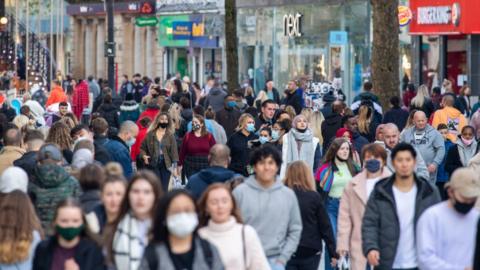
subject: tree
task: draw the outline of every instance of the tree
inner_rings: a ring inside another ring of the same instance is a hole
[[[225,0],[225,38],[226,44],[227,76],[227,80],[228,84],[229,92],[231,92],[239,86],[238,77],[238,44],[236,26],[237,28],[236,0]]]
[[[374,91],[379,97],[383,107],[387,107],[391,97],[399,94],[399,88],[400,84],[399,77],[399,34],[398,11],[398,0],[371,0],[372,7],[373,27],[373,37],[372,58],[371,62],[372,70],[372,82],[374,87]]]

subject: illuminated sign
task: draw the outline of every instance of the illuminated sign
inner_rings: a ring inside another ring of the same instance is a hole
[[[399,25],[403,27],[404,26],[408,25],[411,21],[413,17],[412,13],[409,7],[407,6],[399,6],[398,9],[398,13]]]
[[[447,24],[453,24],[456,26],[458,26],[460,22],[460,6],[457,2],[450,6],[434,6],[418,7],[417,12],[417,23],[420,25]]]
[[[302,36],[301,29],[301,19],[302,15],[299,13],[294,14],[296,15],[290,14],[288,14],[283,17],[284,35],[284,36],[291,37],[300,37]]]

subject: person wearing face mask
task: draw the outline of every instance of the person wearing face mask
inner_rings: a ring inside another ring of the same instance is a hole
[[[109,263],[113,263],[117,270],[131,270],[138,269],[145,248],[149,241],[149,233],[156,210],[156,206],[163,194],[159,179],[152,173],[148,171],[140,171],[131,179],[127,187],[125,196],[121,204],[120,211],[117,217],[108,230],[106,240],[109,258]]]
[[[184,137],[179,155],[179,171],[182,171],[183,164],[185,167],[182,175],[188,179],[189,177],[203,169],[208,167],[208,155],[211,147],[216,144],[214,136],[206,130],[204,117],[200,115],[194,115],[192,121],[192,131],[187,133]]]
[[[419,268],[427,270],[444,269],[478,269],[473,267],[475,244],[475,238],[474,236],[477,232],[477,225],[480,214],[479,210],[474,207],[480,194],[480,180],[478,174],[473,170],[469,168],[460,168],[453,173],[450,180],[446,185],[447,192],[449,197],[448,201],[444,201],[429,208],[423,213],[418,222],[416,229],[416,233],[417,253]]]
[[[248,146],[249,142],[254,140],[259,137],[255,134],[255,121],[252,115],[245,113],[241,115],[238,121],[238,125],[234,134],[228,139],[227,144],[231,151],[231,161],[229,169],[237,173],[239,173],[245,176],[252,174],[251,168],[247,166],[249,163],[249,157],[251,150]]]
[[[275,124],[273,125],[272,129],[272,133],[271,138],[272,136],[272,142],[280,152],[282,151],[283,143],[283,139],[284,135],[288,133],[290,131],[291,127],[291,122],[288,118],[283,120],[277,120]]]
[[[318,191],[326,201],[326,207],[335,238],[337,233],[337,220],[340,201],[344,188],[348,183],[360,170],[357,164],[354,163],[351,145],[345,138],[336,138],[331,144],[325,156],[321,166],[316,172],[315,179],[317,182],[317,189]],[[326,264],[326,270],[331,269],[330,265]],[[326,258],[330,258],[328,252],[326,254]]]
[[[414,115],[413,121],[414,123],[413,127],[405,129],[400,136],[400,140],[404,142],[409,143],[414,146],[423,158],[427,166],[428,171],[430,175],[429,181],[432,183],[436,183],[438,170],[439,166],[442,162],[445,155],[445,147],[443,138],[440,133],[427,123],[427,115],[422,111],[417,111]]]
[[[140,148],[140,153],[137,159],[137,167],[144,167],[154,171],[161,181],[163,190],[167,190],[171,173],[177,175],[178,150],[176,140],[174,134],[174,130],[173,123],[168,113],[160,113],[155,118],[155,119],[148,129],[148,132]]]
[[[101,235],[104,232],[104,228],[109,225],[117,218],[120,211],[121,203],[125,195],[127,184],[125,179],[122,174],[121,176],[109,176],[102,184],[100,190],[100,197],[101,203],[95,207],[92,211],[86,213],[85,217],[88,225],[89,230],[93,233]]]
[[[216,119],[217,121],[225,130],[227,138],[231,136],[235,131],[238,121],[241,115],[240,111],[239,111],[235,108],[236,106],[235,98],[231,95],[227,95],[224,100],[224,108],[218,112],[216,112]]]
[[[475,131],[473,127],[469,126],[466,126],[462,129],[461,134],[457,140],[455,145],[450,148],[447,154],[447,157],[445,165],[445,169],[451,176],[455,170],[459,168],[468,166],[468,162],[478,153],[478,146],[477,142],[474,137]]]
[[[261,129],[260,129],[258,133],[259,136],[258,139],[250,142],[250,147],[253,148],[257,148],[267,144],[270,144],[272,140],[272,131],[270,128],[266,127],[265,127]]]
[[[117,162],[121,164],[123,168],[124,174],[127,179],[131,177],[133,173],[132,162],[130,155],[130,149],[134,144],[139,131],[138,126],[134,122],[130,121],[125,121],[120,127],[118,134],[108,139],[105,145],[106,149],[108,150],[113,161]]]
[[[194,198],[187,192],[183,190],[175,190],[170,192],[160,201],[158,209],[155,216],[152,233],[152,241],[147,247],[138,269],[143,270],[181,270],[185,269],[208,270],[223,270],[224,268],[220,255],[216,247],[199,236],[197,230],[198,222],[197,210]]]
[[[400,143],[391,151],[391,157],[395,170],[395,174],[378,182],[374,187],[366,206],[362,222],[362,247],[363,253],[367,258],[368,264],[377,270],[418,269],[419,267],[415,241],[415,227],[419,218],[429,207],[441,201],[437,188],[426,180],[416,176],[415,168],[417,153],[412,145],[405,143]],[[450,227],[451,231],[456,229]],[[442,267],[435,269],[446,269]]]
[[[313,136],[311,129],[308,126],[308,121],[306,117],[300,114],[293,119],[292,128],[283,138],[282,151],[282,159],[283,161],[280,172],[280,177],[283,178],[289,163],[298,160],[303,160],[308,164],[312,171],[312,173],[315,172],[320,162],[321,156],[321,147],[319,143],[319,139]]]
[[[89,233],[84,221],[82,208],[78,202],[70,197],[65,200],[60,202],[56,208],[53,222],[55,235],[43,241],[36,247],[32,270],[101,270],[105,269],[103,254],[101,248],[89,237]]]
[[[240,215],[238,207],[228,187],[219,183],[210,185],[198,202],[199,211],[199,235],[214,244],[218,249],[226,270],[265,270],[270,269],[259,238],[254,228],[248,225],[243,225]]]
[[[391,172],[386,166],[387,153],[381,145],[375,144],[367,144],[363,149],[362,154],[363,166],[363,170],[353,178],[346,186],[341,197],[338,216],[337,249],[337,253],[342,257],[348,256],[351,261],[351,270],[366,270],[367,261],[362,251],[361,232],[362,220],[366,205],[372,191],[376,183],[382,179],[391,176]]]

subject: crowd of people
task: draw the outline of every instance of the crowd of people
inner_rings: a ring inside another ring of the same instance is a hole
[[[465,85],[457,96],[448,80],[438,89],[408,84],[402,98],[395,96],[390,98],[391,108],[384,113],[369,81],[351,106],[327,92],[322,110],[306,108],[303,99],[305,87],[302,82],[292,80],[282,95],[270,80],[258,94],[249,86],[229,92],[214,78],[209,78],[204,88],[177,74],[164,82],[135,74],[131,82],[125,74],[118,90],[109,89],[104,82],[90,77],[86,80],[54,80],[50,92],[37,89],[23,96],[23,106],[17,111],[4,96],[0,114],[1,147],[0,156],[0,269],[90,270],[95,269],[141,270],[266,269],[280,270],[355,269],[423,269],[466,270],[480,269],[480,235],[476,238],[480,216],[477,199],[480,194],[480,157],[478,140],[480,133],[480,104],[471,104],[469,87]]]

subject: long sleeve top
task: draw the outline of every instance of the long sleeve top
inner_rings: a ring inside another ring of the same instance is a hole
[[[228,222],[221,224],[216,223],[211,220],[209,221],[208,226],[201,228],[199,231],[200,236],[209,241],[216,246],[220,254],[221,259],[224,265],[226,270],[266,270],[270,268],[257,233],[250,225],[243,225],[236,222],[235,218],[232,217]]]
[[[78,119],[81,119],[82,113],[85,107],[86,108],[89,104],[89,96],[88,85],[87,83],[83,81],[76,86],[73,94],[72,101],[73,112]]]
[[[208,156],[211,147],[216,144],[214,137],[210,133],[205,136],[199,137],[195,136],[193,132],[188,132],[185,136],[182,142],[179,158],[179,165],[182,166],[187,156]]]

